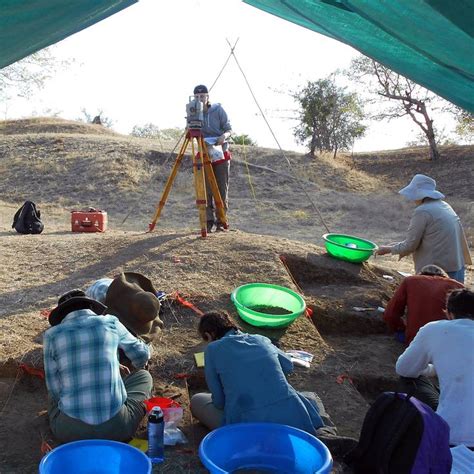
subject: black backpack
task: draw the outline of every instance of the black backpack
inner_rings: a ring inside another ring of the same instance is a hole
[[[344,461],[358,474],[419,474],[424,473],[449,474],[451,470],[452,459],[449,444],[449,427],[446,422],[429,407],[414,397],[401,393],[385,392],[379,396],[367,412],[363,424],[358,445],[346,455]]]
[[[26,201],[16,213],[15,213],[12,226],[18,233],[25,234],[39,234],[44,230],[44,225],[40,219],[41,213],[36,207],[35,203],[31,201]]]

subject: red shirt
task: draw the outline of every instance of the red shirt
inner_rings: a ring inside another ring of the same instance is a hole
[[[384,313],[384,319],[388,326],[394,331],[405,330],[405,335],[406,343],[409,344],[415,336],[420,328],[429,322],[438,320],[447,319],[445,312],[447,295],[450,290],[465,287],[462,284],[452,279],[439,276],[417,275],[405,278],[389,302]],[[402,318],[407,308],[406,325]]]

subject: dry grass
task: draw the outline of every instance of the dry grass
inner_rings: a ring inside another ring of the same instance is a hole
[[[397,190],[417,171],[433,175],[463,220],[469,237],[474,239],[474,189],[472,185],[473,147],[443,149],[445,159],[436,165],[426,161],[423,150],[409,150],[396,153],[314,158],[290,152],[291,168],[276,150],[252,148],[244,159],[242,148],[236,146],[231,174],[230,213],[231,232],[210,235],[206,241],[197,237],[198,218],[194,203],[191,161],[186,157],[154,234],[144,234],[176,157],[167,158],[171,147],[158,142],[123,136],[95,126],[53,119],[34,119],[21,121],[0,122],[0,234],[2,238],[2,267],[0,274],[0,408],[9,401],[1,416],[0,441],[4,449],[0,456],[0,472],[11,472],[15,465],[23,472],[37,472],[39,433],[48,433],[46,419],[35,415],[46,407],[45,385],[25,377],[15,380],[19,360],[41,367],[42,332],[49,326],[39,311],[53,307],[59,295],[74,287],[84,288],[95,279],[129,269],[149,275],[157,287],[169,293],[178,291],[204,311],[222,308],[234,311],[228,295],[238,285],[256,280],[296,288],[278,255],[288,255],[292,272],[316,315],[316,324],[330,332],[322,336],[306,318],[301,318],[287,330],[267,334],[280,340],[282,347],[304,349],[316,355],[310,371],[299,370],[289,379],[298,389],[317,390],[344,434],[356,435],[367,406],[361,394],[351,384],[335,384],[336,376],[349,371],[364,390],[383,373],[390,383],[398,347],[394,345],[374,316],[351,313],[351,307],[386,303],[393,289],[380,275],[395,274],[394,269],[411,270],[411,263],[390,258],[378,259],[369,266],[359,267],[328,259],[319,246],[324,227],[307,196],[318,207],[331,230],[358,235],[382,243],[403,237],[412,209],[395,195]],[[197,315],[171,301],[165,307],[165,330],[155,343],[151,369],[157,394],[175,397],[187,407],[189,392],[203,387],[194,369],[192,354],[203,347],[195,331]],[[187,410],[183,427],[190,442],[186,450],[169,450],[168,460],[160,472],[203,472],[195,453],[202,433]],[[71,234],[69,210],[91,206],[108,210],[110,230],[103,234]],[[27,199],[35,200],[42,210],[46,231],[40,236],[20,236],[10,229],[13,213]],[[193,374],[188,386],[174,375],[184,372]],[[372,331],[369,335],[351,333],[353,329]],[[124,225],[122,219],[133,209]],[[343,337],[336,332],[347,328]]]
[[[47,134],[51,133],[56,134],[76,134],[99,135],[118,135],[113,131],[101,126],[89,124],[57,118],[47,117],[32,118],[17,120],[6,120],[0,122],[0,135],[35,134]],[[61,144],[61,140],[59,137],[56,143],[60,148]]]
[[[234,226],[247,231],[257,230],[272,235],[290,236],[313,242],[326,230],[312,204],[317,206],[330,230],[353,233],[375,240],[382,238],[396,240],[402,236],[410,213],[409,206],[396,196],[396,191],[418,170],[433,175],[460,215],[470,236],[474,217],[470,211],[474,197],[472,182],[472,147],[443,148],[444,158],[436,165],[426,160],[423,150],[403,150],[400,154],[387,152],[371,155],[340,156],[335,160],[329,155],[314,158],[291,152],[286,153],[292,164],[290,168],[279,151],[259,148],[245,149],[235,145],[231,185],[231,203],[230,217]],[[52,208],[54,203],[62,209],[92,206],[105,209],[116,227],[132,208],[135,222],[141,222],[144,230],[158,202],[176,155],[169,157],[170,146],[163,150],[160,142],[123,136],[106,130],[99,134],[96,126],[53,119],[32,119],[23,121],[0,122],[0,130],[7,130],[0,143],[2,186],[11,203],[20,204],[23,200],[32,199],[42,206]],[[163,224],[178,222],[187,229],[196,222],[190,158],[186,158],[174,184],[162,217]],[[279,225],[282,219],[286,221],[286,226]],[[137,228],[134,223],[125,228]]]

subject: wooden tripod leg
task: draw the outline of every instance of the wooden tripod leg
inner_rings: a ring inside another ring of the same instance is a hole
[[[178,171],[184,156],[185,152],[190,140],[189,137],[186,137],[181,147],[178,155],[176,159],[171,173],[166,183],[165,187],[151,223],[149,225],[149,232],[153,231],[160,216],[167,199],[173,183]]]
[[[201,237],[207,237],[207,217],[206,213],[207,203],[206,187],[204,169],[204,150],[202,144],[202,139],[198,138],[198,152],[196,155],[194,148],[194,141],[192,145],[193,151],[193,167],[196,196],[196,205],[198,209],[201,229]]]
[[[206,145],[204,141],[201,136],[200,140],[204,151],[203,155],[204,161],[204,165],[208,183],[210,187],[213,196],[216,209],[216,213],[218,221],[222,223],[225,229],[229,228],[228,227],[228,223],[223,201],[220,193],[214,171],[207,149]]]

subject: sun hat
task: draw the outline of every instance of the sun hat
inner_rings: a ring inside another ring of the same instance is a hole
[[[194,94],[208,94],[208,90],[206,86],[201,84],[202,85],[197,85],[194,89]]]
[[[144,335],[149,334],[155,320],[160,325],[162,325],[159,315],[161,306],[157,296],[157,291],[150,279],[140,273],[132,272],[123,272],[114,278],[107,291],[105,302],[109,314],[116,315],[132,334],[137,335]]]
[[[428,176],[421,174],[416,174],[408,185],[398,192],[405,197],[410,200],[421,200],[427,197],[434,199],[441,199],[446,196],[440,192],[436,190],[436,181]]]
[[[59,298],[57,307],[52,310],[48,318],[48,320],[51,326],[55,326],[61,323],[66,316],[70,313],[82,309],[88,309],[99,315],[104,314],[107,309],[105,305],[93,299],[87,297],[83,291],[75,289],[66,293]]]

